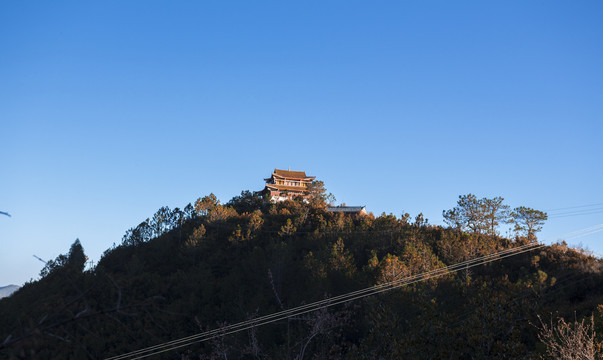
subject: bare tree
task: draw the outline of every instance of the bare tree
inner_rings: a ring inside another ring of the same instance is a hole
[[[568,323],[562,318],[558,318],[555,324],[551,316],[550,323],[544,323],[540,317],[540,331],[538,335],[539,340],[546,346],[546,356],[540,355],[541,359],[586,360],[591,360],[600,359],[602,354],[597,349],[595,342],[594,317],[590,316],[590,324],[583,319],[580,321],[574,320],[574,323]]]

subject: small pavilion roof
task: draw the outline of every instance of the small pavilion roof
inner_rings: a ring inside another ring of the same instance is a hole
[[[361,206],[348,206],[340,205],[338,206],[331,206],[327,207],[327,211],[332,212],[354,213],[359,213],[367,210],[365,205]]]

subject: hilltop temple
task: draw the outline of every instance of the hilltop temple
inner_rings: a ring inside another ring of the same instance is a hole
[[[277,202],[284,201],[299,196],[307,199],[313,195],[309,193],[308,185],[317,177],[313,176],[307,176],[304,171],[297,171],[274,169],[270,178],[264,179],[266,183],[264,191],[268,192],[272,201]],[[347,206],[343,204],[338,206],[328,206],[327,211],[347,214],[351,215],[354,214],[367,215],[366,206]]]
[[[271,200],[276,202],[291,199],[297,196],[301,196],[305,198],[309,198],[308,185],[317,177],[313,176],[307,176],[304,171],[295,171],[275,169],[270,178],[264,179],[266,182],[265,190],[270,192]]]

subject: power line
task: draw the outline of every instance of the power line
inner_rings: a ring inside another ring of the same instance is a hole
[[[546,210],[544,211],[549,214],[549,219],[566,217],[573,216],[579,216],[603,213],[603,203],[594,203],[592,204],[580,205],[576,206],[564,207]]]
[[[298,307],[238,323],[228,326],[157,345],[109,358],[106,360],[114,360],[130,358],[138,359],[188,346],[198,342],[203,342],[219,336],[223,336],[255,327],[264,325],[285,319],[289,317],[300,315],[317,310],[321,308],[328,307],[355,300],[419,282],[449,274],[461,270],[481,265],[508,257],[517,255],[543,247],[543,244],[532,243],[458,263],[394,281],[374,286]]]
[[[554,214],[549,216],[550,219],[559,218],[575,216],[579,216],[596,214],[603,213],[603,208],[599,208],[601,209],[592,209],[581,211],[574,212],[570,212],[559,214]]]
[[[220,328],[152,346],[124,354],[111,357],[105,360],[139,359],[173,350],[215,338],[246,330],[317,310],[374,295],[401,287],[438,277],[462,270],[482,265],[509,257],[518,255],[544,247],[544,244],[531,243],[524,245],[479,257],[419,274],[382,284],[355,291],[305,305],[256,318]],[[567,234],[575,234],[573,238],[585,236],[596,232],[603,231],[603,223]]]
[[[573,232],[568,234],[564,237],[561,238],[567,241],[572,240],[586,236],[594,234],[598,232],[603,231],[603,224],[599,224],[599,225],[594,226],[578,231]],[[569,235],[571,236],[566,236]]]
[[[603,226],[603,224],[599,224],[584,228],[567,233],[564,234],[559,237],[564,237],[572,235],[590,231],[593,229],[599,228]]]
[[[560,211],[548,212],[547,213],[555,215],[569,214],[573,213],[584,212],[595,211],[599,211],[603,209],[603,205],[599,205],[595,207],[592,207],[567,210]]]
[[[575,209],[580,208],[584,208],[598,206],[603,206],[603,203],[594,203],[596,204],[591,204],[575,206],[558,208],[545,210],[543,211],[548,212],[552,212],[560,210]]]
[[[410,279],[406,282],[388,285],[388,287],[370,292],[368,293],[342,299],[335,302],[325,304],[321,306],[316,306],[312,308],[295,311],[280,317],[263,321],[263,322],[251,324],[242,328],[234,329],[225,332],[209,334],[183,344],[173,346],[170,348],[159,351],[148,355],[143,355],[134,359],[138,359],[155,354],[172,350],[186,346],[192,345],[193,343],[206,341],[218,337],[250,329],[250,328],[263,325],[282,320],[289,317],[296,316],[315,311],[321,308],[332,306],[362,298],[398,288],[422,281],[441,276],[457,271],[468,268],[484,264],[495,260],[496,259],[491,259],[482,262],[454,269],[441,269],[444,271],[422,278],[418,278]],[[524,252],[533,250],[532,248],[518,253],[505,256],[504,257],[512,256]]]

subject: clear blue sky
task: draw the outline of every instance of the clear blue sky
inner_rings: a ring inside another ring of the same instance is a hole
[[[0,286],[36,279],[43,265],[32,254],[49,260],[66,251],[77,237],[94,261],[128,229],[153,214],[160,206],[181,207],[213,191],[224,203],[245,189],[260,190],[274,167],[305,171],[322,179],[338,201],[365,206],[375,213],[424,213],[432,224],[442,224],[442,210],[454,207],[459,194],[475,193],[478,197],[502,196],[511,207],[522,205],[544,210],[603,203],[603,1],[342,1],[255,2],[201,1],[5,1],[0,4],[0,209],[13,217],[0,216]],[[595,214],[551,218],[539,238],[549,241],[571,231],[603,223],[603,205],[586,208]],[[603,254],[603,232],[574,241]]]

